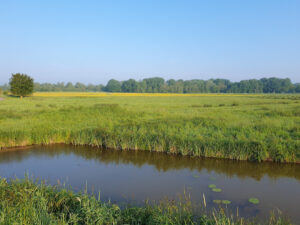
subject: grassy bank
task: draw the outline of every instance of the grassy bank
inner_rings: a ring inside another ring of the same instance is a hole
[[[77,145],[90,145],[121,149],[133,149],[159,151],[188,155],[258,161],[267,160],[293,162],[300,161],[300,95],[206,95],[155,95],[147,94],[142,96],[128,95],[98,95],[88,96],[77,93],[64,96],[57,94],[38,94],[35,96],[22,99],[9,97],[0,102],[0,148],[35,144],[70,143]]]
[[[230,216],[226,216],[223,210],[219,210],[208,214],[204,213],[197,213],[193,212],[193,207],[188,199],[181,202],[164,201],[156,204],[145,204],[145,206],[136,207],[132,206],[126,206],[120,207],[115,204],[102,202],[94,197],[83,194],[77,194],[68,190],[33,182],[27,179],[21,180],[13,180],[8,182],[4,179],[0,178],[0,224],[101,224],[145,224],[149,225],[154,224],[204,224],[211,225],[260,224],[256,221],[248,221],[242,218]],[[278,216],[271,215],[269,220],[265,223],[270,225],[275,224],[279,225],[284,224],[290,224],[287,220]]]

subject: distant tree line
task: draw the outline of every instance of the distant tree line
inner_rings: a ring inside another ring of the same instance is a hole
[[[74,84],[70,82],[66,83],[66,84],[63,82],[59,82],[55,84],[47,83],[34,83],[34,91],[39,92],[98,92],[103,91],[103,85],[99,84],[100,85],[95,85],[91,84],[87,85],[78,82]],[[0,85],[0,89],[5,90],[10,90],[10,86],[7,84],[3,84],[5,85]]]
[[[48,83],[34,83],[34,91],[41,92],[56,92],[60,91],[65,92],[97,92],[101,91],[112,92],[121,92],[144,93],[300,93],[300,83],[293,84],[289,78],[284,79],[272,77],[273,78],[263,78],[259,80],[255,79],[245,80],[238,82],[232,82],[226,79],[220,79],[200,80],[196,79],[192,80],[177,80],[171,79],[166,81],[162,78],[158,77],[152,77],[154,78],[149,78],[138,81],[131,79],[124,81],[120,81],[113,79],[109,80],[106,86],[89,84],[87,85],[78,82],[74,84],[70,82],[65,84],[64,82],[54,84]],[[2,85],[0,88],[3,90],[8,90],[10,85]]]
[[[57,92],[98,92],[103,91],[103,85],[99,84],[100,85],[96,85],[90,84],[86,85],[82,83],[78,82],[74,84],[70,82],[66,83],[66,84],[63,82],[59,82],[55,84],[47,83],[35,83],[35,91],[40,92],[50,92],[48,91]]]
[[[162,78],[158,77],[149,78],[138,81],[131,79],[121,82],[113,79],[109,81],[103,90],[109,92],[127,92],[150,93],[300,93],[300,84],[293,84],[288,78],[284,79],[276,78],[263,78],[259,80],[254,79],[248,80],[243,80],[239,82],[232,82],[226,79],[195,80],[177,80],[171,79],[166,81]]]
[[[158,77],[149,78],[138,81],[131,79],[124,81],[119,81],[112,79],[108,81],[107,85],[103,87],[103,91],[112,92],[122,92],[145,93],[300,93],[300,83],[293,84],[289,78],[284,79],[276,78],[263,78],[259,80],[255,79],[247,80],[243,80],[239,82],[232,82],[226,79],[220,79],[200,80],[196,79],[192,80],[177,80],[171,79],[166,81],[162,78]]]

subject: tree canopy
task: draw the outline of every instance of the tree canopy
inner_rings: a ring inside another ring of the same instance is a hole
[[[121,92],[121,83],[119,81],[112,79],[111,80],[110,79],[104,89],[105,91],[112,92]]]
[[[203,80],[199,79],[189,80],[181,80],[170,79],[165,81],[163,78],[157,77],[148,78],[138,81],[131,79],[123,81],[119,81],[114,79],[109,80],[106,86],[99,84],[98,85],[90,84],[86,85],[78,82],[74,84],[70,82],[66,83],[60,82],[55,84],[47,83],[34,83],[34,91],[44,92],[49,91],[61,91],[70,92],[74,91],[89,92],[98,92],[102,91],[111,92],[121,92],[144,93],[300,93],[300,83],[293,84],[290,79],[286,78],[287,79],[275,78],[276,77],[257,79],[243,80],[239,82],[232,82],[226,79],[215,79]],[[9,90],[9,85],[1,85],[2,90]]]
[[[220,79],[200,80],[196,79],[192,80],[177,80],[171,79],[166,81],[162,78],[158,77],[148,78],[136,82],[133,78],[126,81],[122,81],[110,80],[106,86],[104,87],[104,91],[113,92],[129,92],[152,93],[299,93],[299,84],[292,84],[289,78],[284,79],[278,78],[263,78],[259,80],[255,79],[245,80],[238,82],[232,82],[226,79]]]
[[[33,79],[29,76],[25,74],[15,73],[17,74],[12,74],[12,76],[9,83],[10,85],[10,90],[13,95],[20,96],[21,98],[28,95],[32,94],[34,89],[34,83]]]

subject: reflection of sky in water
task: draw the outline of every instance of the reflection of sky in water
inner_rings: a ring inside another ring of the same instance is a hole
[[[206,160],[155,153],[143,152],[129,152],[108,150],[104,151],[83,147],[74,147],[60,145],[45,147],[35,147],[30,150],[8,150],[0,153],[0,177],[24,177],[25,172],[32,176],[46,180],[52,184],[57,184],[58,179],[61,184],[65,182],[67,187],[71,185],[74,190],[84,190],[86,185],[90,193],[98,194],[101,190],[101,199],[115,201],[134,200],[140,203],[146,199],[159,200],[166,196],[170,198],[175,198],[185,190],[189,193],[194,202],[202,203],[202,196],[204,192],[209,207],[219,207],[212,201],[216,199],[233,201],[230,207],[234,213],[238,206],[240,215],[257,215],[261,217],[269,215],[270,210],[278,208],[296,220],[300,219],[298,211],[300,204],[300,165],[267,163],[260,164],[234,161],[206,159]],[[214,184],[223,190],[219,193],[213,192],[208,188],[208,184]],[[260,205],[253,205],[247,202],[249,197],[257,197],[260,201]]]

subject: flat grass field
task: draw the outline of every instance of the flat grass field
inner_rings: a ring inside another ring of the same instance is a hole
[[[55,93],[36,93],[32,96],[21,99],[14,97],[1,97],[5,99],[0,102],[0,148],[40,144],[63,143],[79,145],[90,145],[120,149],[133,149],[157,151],[187,155],[258,161],[269,160],[281,162],[300,162],[300,95],[284,94],[264,94],[258,95],[236,94],[171,94],[87,93]]]

